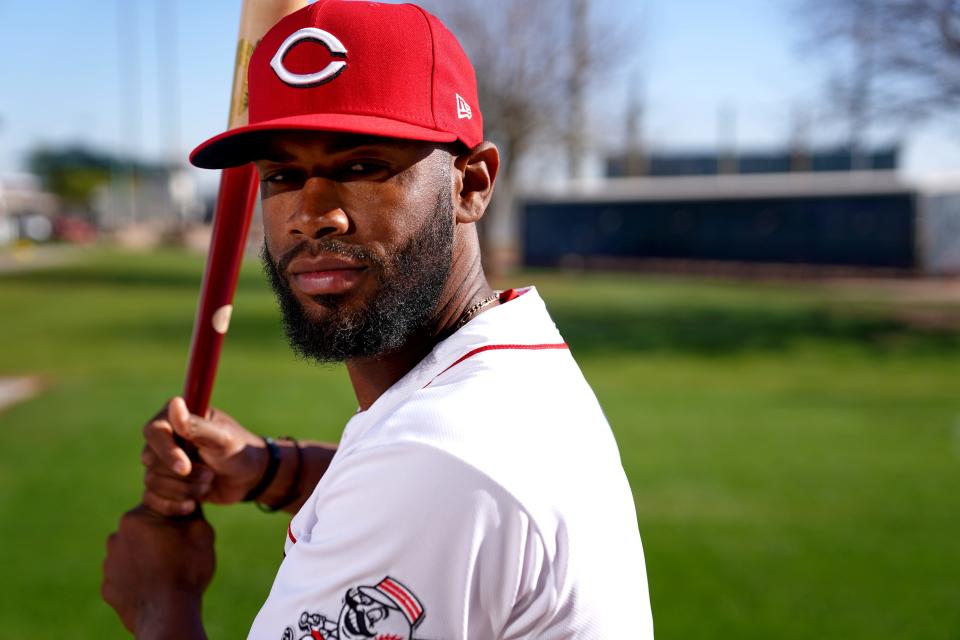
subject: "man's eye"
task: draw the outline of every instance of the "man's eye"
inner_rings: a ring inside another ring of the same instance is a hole
[[[283,183],[289,181],[289,175],[285,172],[278,172],[267,175],[264,179],[265,182],[276,183]]]
[[[346,164],[346,173],[352,175],[366,175],[376,173],[384,168],[382,165],[374,162],[357,161]]]

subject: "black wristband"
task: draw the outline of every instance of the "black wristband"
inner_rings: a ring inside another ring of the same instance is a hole
[[[269,456],[267,467],[258,483],[244,496],[243,501],[247,502],[255,500],[268,488],[274,479],[279,468],[281,459],[280,455],[280,451],[273,439],[266,436],[261,436],[266,444]]]
[[[289,436],[283,436],[279,439],[290,440],[294,444],[297,464],[290,487],[285,495],[274,505],[267,505],[260,502],[255,503],[261,511],[268,513],[276,512],[285,508],[291,504],[299,497],[303,463],[302,456],[302,451],[297,440]]]

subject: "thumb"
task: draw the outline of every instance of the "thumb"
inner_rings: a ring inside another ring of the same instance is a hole
[[[172,400],[170,406],[170,422],[175,432],[180,436],[200,449],[212,450],[213,453],[221,452],[226,449],[229,443],[230,437],[226,428],[212,421],[190,413],[183,398],[177,397]]]

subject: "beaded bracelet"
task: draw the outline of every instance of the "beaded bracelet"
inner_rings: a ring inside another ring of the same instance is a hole
[[[243,501],[247,502],[256,500],[269,486],[273,481],[279,468],[281,459],[279,448],[273,439],[267,436],[261,436],[267,448],[269,456],[268,463],[263,475],[257,484],[244,496]]]
[[[299,492],[303,465],[302,452],[298,440],[290,436],[283,436],[279,439],[288,440],[293,442],[295,448],[297,464],[291,485],[287,492],[276,505],[267,505],[260,502],[256,502],[257,508],[266,513],[272,513],[283,509],[290,505],[299,497]]]

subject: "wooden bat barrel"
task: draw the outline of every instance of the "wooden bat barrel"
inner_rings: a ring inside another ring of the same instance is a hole
[[[195,415],[206,415],[209,405],[224,337],[228,329],[233,308],[232,304],[257,194],[258,179],[254,165],[247,165],[223,170],[215,210],[210,248],[207,259],[194,326],[184,390],[187,407]],[[242,6],[228,128],[244,126],[248,122],[247,71],[250,58],[257,43],[270,28],[283,17],[305,6],[307,0],[244,0]]]

